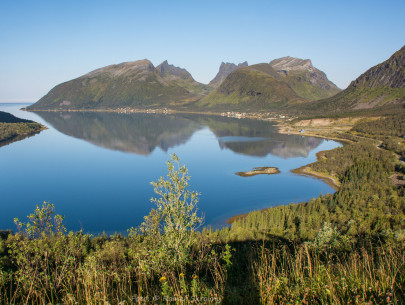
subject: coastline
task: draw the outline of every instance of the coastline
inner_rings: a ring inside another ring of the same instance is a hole
[[[338,191],[340,187],[340,183],[339,182],[335,177],[317,172],[313,171],[310,169],[310,165],[314,163],[310,163],[301,167],[291,170],[291,172],[298,175],[312,177],[318,179],[322,181],[330,186],[336,190],[334,191]],[[241,219],[247,216],[248,212],[243,214],[239,214],[227,219],[226,222],[227,224],[231,224],[237,220]],[[321,151],[316,154],[317,158],[317,162],[319,160],[320,156],[325,151]],[[270,209],[274,207],[270,207],[268,208],[261,209],[262,212]]]
[[[325,174],[313,171],[310,167],[313,163],[309,163],[311,164],[308,164],[292,170],[289,172],[299,175],[303,176],[312,177],[320,180],[332,187],[335,191],[338,191],[340,187],[340,183],[335,177]],[[227,224],[231,224],[237,220],[241,219],[247,216],[249,214],[247,213],[243,213],[245,214],[241,214],[235,215],[227,219],[226,222]],[[317,161],[314,162],[316,162],[321,158],[321,154],[326,151],[318,151],[320,152],[316,153]],[[262,212],[272,208],[273,207],[271,207],[267,208],[261,209]],[[341,139],[336,139],[339,140]]]
[[[160,114],[176,114],[178,113],[222,116],[226,117],[252,119],[266,121],[272,121],[276,123],[277,132],[281,134],[288,134],[305,136],[321,138],[346,143],[352,143],[353,141],[347,139],[311,132],[312,129],[303,131],[294,130],[292,126],[288,124],[292,120],[273,113],[249,113],[208,111],[175,110],[166,108],[147,109],[127,108],[103,109],[52,109],[30,110],[23,108],[24,111],[37,112],[105,112],[125,114],[137,113]],[[340,183],[336,178],[329,175],[313,171],[310,167],[312,163],[300,167],[292,170],[291,172],[298,175],[310,177],[318,179],[326,183],[337,191],[340,187]],[[248,213],[233,216],[226,220],[226,224],[230,224],[239,219],[245,217]],[[331,132],[330,126],[317,126],[316,132]],[[320,156],[324,151],[321,151],[316,154],[318,162]],[[262,209],[262,211],[273,208],[271,207]],[[336,132],[336,129],[332,130]],[[270,174],[276,174],[276,172]],[[247,175],[248,177],[253,175]]]

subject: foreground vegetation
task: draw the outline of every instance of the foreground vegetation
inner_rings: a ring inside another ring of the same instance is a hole
[[[404,117],[398,116],[399,123],[391,124],[392,120],[360,121],[348,134],[355,142],[323,154],[316,163],[310,165],[312,170],[335,176],[341,183],[340,189],[334,194],[319,197],[306,203],[294,204],[251,213],[233,223],[231,227],[215,231],[208,228],[197,230],[202,223],[197,208],[198,194],[189,190],[189,177],[186,169],[174,155],[168,165],[168,176],[153,183],[157,197],[153,200],[156,205],[139,228],[130,228],[128,236],[92,236],[78,232],[65,233],[62,216],[54,215],[54,206],[47,203],[35,210],[25,224],[16,218],[17,234],[3,234],[0,243],[0,302],[6,304],[250,304],[405,304],[405,211],[404,186],[394,186],[389,178],[393,173],[404,175],[405,171],[398,154],[404,147],[400,137]],[[385,143],[390,141],[398,146],[392,151]]]

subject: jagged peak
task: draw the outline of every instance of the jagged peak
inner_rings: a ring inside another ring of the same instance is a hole
[[[190,73],[185,69],[172,65],[168,63],[168,60],[164,60],[160,65],[156,67],[156,69],[160,74],[163,78],[165,75],[169,75],[182,78],[183,79],[192,79],[192,77]]]
[[[248,62],[246,61],[243,62],[236,65],[235,63],[223,62],[221,62],[220,67],[220,69],[226,66],[235,67],[239,67],[248,66]]]
[[[223,80],[232,72],[238,68],[248,66],[248,63],[249,62],[245,61],[237,65],[233,63],[225,62],[221,62],[219,70],[217,74],[214,79],[211,80],[209,84],[214,87],[218,87]]]

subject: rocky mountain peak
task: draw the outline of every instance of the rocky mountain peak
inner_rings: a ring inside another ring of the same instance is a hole
[[[315,69],[310,59],[303,59],[286,56],[288,57],[284,57],[277,59],[274,60],[269,63],[275,70],[294,71],[306,70],[307,71],[314,71]]]
[[[218,72],[214,79],[210,81],[209,85],[213,86],[214,87],[219,87],[219,86],[222,82],[230,73],[239,68],[242,67],[248,66],[248,62],[246,61],[241,63],[237,65],[233,63],[228,63],[222,62],[220,65],[219,71]]]
[[[178,67],[169,64],[167,60],[163,61],[160,65],[156,67],[156,69],[160,74],[163,78],[164,77],[170,76],[183,79],[193,79],[190,73],[185,69]]]

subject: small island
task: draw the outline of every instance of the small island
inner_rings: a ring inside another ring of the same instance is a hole
[[[13,142],[21,140],[27,137],[32,136],[39,133],[47,127],[40,124],[30,120],[21,119],[16,117],[9,113],[0,111],[0,147],[7,145]]]
[[[276,174],[280,173],[279,169],[275,167],[255,167],[253,170],[244,172],[240,172],[234,173],[237,175],[243,177],[250,177],[262,174],[268,174],[266,175]]]

